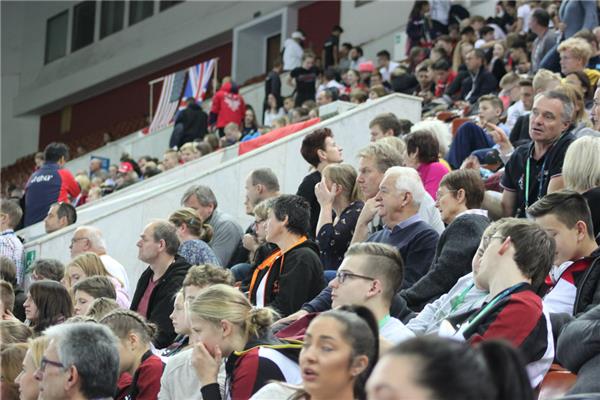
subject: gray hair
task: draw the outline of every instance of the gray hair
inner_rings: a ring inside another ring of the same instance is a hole
[[[569,96],[562,92],[554,90],[549,90],[536,95],[534,101],[537,101],[538,98],[543,97],[548,99],[557,100],[562,103],[562,107],[561,117],[562,121],[568,123],[572,122],[575,107],[573,102]]]
[[[278,192],[280,189],[278,179],[274,172],[269,168],[260,168],[252,171],[250,175],[251,181],[253,185],[261,184],[267,188],[271,192]]]
[[[19,223],[23,215],[23,212],[17,201],[12,199],[2,199],[0,204],[1,212],[7,214],[9,218],[10,222],[10,227],[15,228]]]
[[[85,225],[87,226],[81,226],[77,228],[75,232],[80,231],[84,232],[85,237],[89,240],[92,251],[106,251],[107,249],[106,242],[103,237],[101,230],[95,227]]]
[[[62,262],[55,259],[39,259],[34,262],[32,270],[43,278],[59,282],[64,278],[65,271],[65,267]]]
[[[447,152],[448,152],[453,138],[448,126],[448,125],[439,120],[435,119],[430,119],[415,123],[411,128],[411,133],[420,130],[424,130],[429,132],[435,136],[438,141],[442,157],[446,157]]]
[[[396,178],[395,186],[398,191],[407,192],[411,193],[415,205],[420,205],[425,195],[427,195],[419,174],[414,168],[395,166],[387,170],[384,178],[388,176],[395,176]]]
[[[193,185],[188,188],[182,197],[181,202],[182,206],[187,201],[190,196],[195,195],[199,203],[204,206],[213,205],[216,210],[218,204],[216,197],[213,192],[208,186],[200,185]]]
[[[86,322],[69,324],[61,324],[50,327],[44,333],[49,339],[54,341],[56,347],[59,360],[63,365],[65,370],[72,366],[76,368],[81,381],[79,390],[85,398],[111,398],[113,397],[119,374],[119,352],[117,339],[107,326]]]
[[[393,146],[387,143],[382,143],[380,140],[369,144],[358,152],[358,157],[369,158],[375,161],[377,170],[381,173],[385,173],[390,167],[402,165],[404,160],[401,153]]]
[[[157,220],[152,222],[153,234],[153,238],[155,242],[159,242],[161,240],[165,241],[166,251],[170,256],[175,256],[179,250],[180,242],[176,233],[177,229],[174,224],[168,221],[164,220]]]
[[[600,153],[600,137],[584,136],[574,141],[567,150],[564,159],[562,175],[565,181],[566,188],[582,193],[600,185],[600,164],[597,157]]]

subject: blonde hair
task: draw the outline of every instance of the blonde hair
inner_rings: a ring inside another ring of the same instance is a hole
[[[218,324],[220,321],[225,320],[240,327],[246,338],[251,338],[260,337],[267,333],[274,320],[276,313],[272,310],[268,308],[257,308],[253,307],[245,295],[236,288],[222,284],[217,284],[202,291],[194,300],[189,308],[191,317],[200,318],[214,324]]]
[[[16,320],[0,320],[0,343],[5,344],[17,343],[21,343],[25,342],[33,335],[33,331],[26,325],[20,321]]]
[[[185,151],[189,151],[195,154],[198,153],[199,153],[199,151],[194,142],[187,142],[180,147],[179,151],[181,152]]]
[[[437,119],[429,119],[427,120],[419,121],[412,126],[410,131],[413,132],[422,130],[427,131],[433,135],[437,140],[439,145],[440,157],[445,158],[450,147],[453,138],[448,125],[441,121]]]
[[[585,126],[591,127],[591,122],[587,116],[585,111],[584,96],[582,89],[572,84],[567,82],[563,82],[556,90],[563,93],[569,97],[573,103],[574,107],[574,116],[571,116],[571,122],[575,124],[579,122],[584,122]]]
[[[118,280],[121,285],[124,284],[117,278],[111,275],[106,269],[102,261],[98,255],[94,253],[90,252],[86,252],[77,256],[70,261],[67,265],[67,269],[71,266],[76,266],[83,270],[87,277],[98,276],[102,276],[111,277]],[[71,286],[71,282],[69,274],[66,274],[66,277],[69,287]]]
[[[79,174],[75,176],[75,180],[76,180],[80,187],[82,192],[85,192],[83,193],[89,192],[91,186],[91,182],[88,176],[84,174]]]
[[[356,184],[357,174],[355,168],[348,164],[329,164],[323,169],[322,173],[327,179],[343,188],[343,192],[347,195],[349,201],[353,202],[359,199],[359,194],[358,185]]]
[[[401,155],[401,164],[399,165],[404,165],[404,161],[407,155],[406,142],[402,138],[395,136],[387,136],[380,139],[376,142],[382,144],[391,146],[394,149]]]
[[[272,202],[271,200],[273,199],[265,199],[257,204],[253,209],[254,216],[262,220],[266,220],[268,217],[268,213],[271,207]]]
[[[43,355],[50,342],[50,337],[42,335],[35,338],[29,340],[29,353],[31,357],[33,364],[36,369],[40,368]]]
[[[14,343],[12,344],[2,344],[0,355],[0,367],[2,374],[3,385],[8,384],[14,386],[16,377],[20,374],[22,362],[28,349],[28,343]]]
[[[499,83],[500,88],[503,90],[507,90],[517,85],[521,78],[520,77],[517,73],[513,72],[509,72],[502,77]]]
[[[194,209],[188,207],[180,209],[171,214],[168,221],[178,227],[185,223],[191,234],[198,237],[205,242],[209,242],[212,238],[213,234],[213,230],[211,226],[202,222],[202,221],[197,215]]]
[[[98,321],[111,312],[120,308],[117,302],[113,299],[108,298],[104,297],[100,297],[93,300],[85,315],[85,316],[93,319]]]
[[[568,148],[565,155],[562,174],[565,182],[566,188],[582,193],[600,185],[600,164],[598,161],[598,154],[600,154],[600,137],[584,136],[572,142]]]
[[[584,65],[588,63],[590,58],[592,55],[592,47],[588,42],[581,38],[569,38],[561,43],[556,50],[560,53],[565,51],[570,50],[573,56],[578,59],[583,61]]]
[[[102,318],[99,322],[100,323],[108,326],[119,339],[125,339],[129,333],[133,332],[139,336],[142,342],[149,344],[157,333],[157,328],[155,324],[147,321],[144,317],[133,311],[123,309],[119,309],[111,312]]]
[[[561,79],[560,75],[549,70],[545,69],[539,69],[534,76],[532,82],[532,86],[535,93],[536,93],[548,90],[549,85],[554,82],[560,85]]]

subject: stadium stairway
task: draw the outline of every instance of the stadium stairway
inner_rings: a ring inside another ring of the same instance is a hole
[[[121,193],[116,193],[94,204],[82,207],[78,213],[77,223],[61,230],[26,242],[25,249],[28,266],[37,258],[54,258],[64,262],[70,260],[69,245],[74,230],[80,225],[93,225],[101,229],[107,242],[108,252],[125,266],[130,280],[135,283],[146,266],[137,259],[136,243],[143,228],[151,219],[166,218],[179,207],[182,195],[191,184],[202,184],[213,188],[219,204],[217,208],[232,215],[244,228],[252,221],[244,212],[244,183],[248,172],[256,168],[266,167],[273,168],[279,179],[282,193],[295,193],[304,176],[309,172],[308,164],[300,157],[300,148],[303,137],[314,129],[326,127],[333,131],[337,143],[342,147],[345,162],[357,166],[356,153],[368,143],[370,138],[368,127],[369,121],[377,115],[386,112],[391,112],[414,123],[421,119],[421,98],[399,94],[392,94],[377,100],[368,102],[346,112],[239,156],[237,145],[201,158],[126,189]],[[42,222],[19,232],[22,236],[31,238],[44,229]]]

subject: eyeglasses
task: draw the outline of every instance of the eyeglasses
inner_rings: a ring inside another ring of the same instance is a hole
[[[82,240],[88,240],[88,238],[83,237],[81,238],[73,238],[71,241],[71,245],[72,245],[76,242]]]
[[[60,368],[65,368],[63,364],[57,361],[53,361],[46,358],[47,357],[42,357],[39,370],[43,373],[45,370],[47,365],[51,365]]]
[[[449,189],[448,191],[444,192],[442,192],[438,190],[436,193],[436,200],[440,200],[443,197],[450,193],[457,192],[457,190],[455,190]]]
[[[376,280],[374,278],[345,271],[337,271],[335,276],[339,283],[343,284],[348,277],[353,278],[358,278],[360,279],[371,280],[371,281]]]

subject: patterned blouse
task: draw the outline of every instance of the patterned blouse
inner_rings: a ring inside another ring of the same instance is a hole
[[[209,263],[219,267],[221,263],[207,243],[199,239],[195,239],[193,240],[185,241],[180,245],[178,253],[191,265],[197,265]]]
[[[317,244],[319,244],[321,260],[325,270],[337,270],[343,259],[344,255],[350,244],[352,239],[357,221],[364,205],[363,201],[355,201],[348,206],[342,213],[336,224],[329,223],[322,226],[317,235]]]

